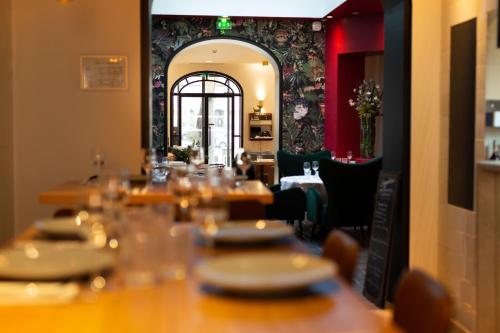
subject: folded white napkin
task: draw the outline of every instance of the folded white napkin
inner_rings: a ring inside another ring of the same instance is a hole
[[[4,281],[0,283],[0,306],[29,305],[54,304],[58,304],[70,302],[72,300],[78,295],[80,288],[77,283],[73,282],[68,283],[50,282],[18,282]]]

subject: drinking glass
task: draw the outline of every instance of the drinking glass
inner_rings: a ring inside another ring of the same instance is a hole
[[[195,237],[195,230],[193,225],[189,223],[179,223],[170,225],[169,229],[166,235],[165,245],[166,249],[164,262],[161,264],[162,268],[162,277],[169,280],[184,280],[189,273],[193,259],[193,253]]]
[[[348,151],[347,154],[348,163],[350,164],[352,157],[353,159],[353,155],[352,151]]]
[[[236,157],[236,167],[240,170],[242,175],[245,176],[247,172],[251,167],[251,162],[246,154],[243,149],[240,149]]]
[[[317,161],[313,161],[312,164],[312,168],[314,171],[316,176],[319,177],[319,162]]]
[[[311,175],[311,166],[310,162],[307,162],[307,161],[303,163],[304,176],[305,175]]]
[[[168,161],[167,157],[162,156],[164,157],[161,157],[161,160],[155,161],[153,163],[152,174],[152,178],[154,182],[166,182],[167,177],[168,173]]]
[[[92,165],[94,166],[97,179],[99,179],[101,175],[105,160],[105,156],[103,152],[100,147],[95,147],[92,153]]]
[[[336,152],[332,150],[331,153],[331,159],[334,160],[336,159]]]
[[[195,147],[191,150],[190,157],[190,161],[194,166],[198,167],[204,163],[205,161],[204,148],[200,146],[201,147]]]
[[[165,236],[169,231],[169,226],[172,222],[171,215],[166,214],[156,211],[151,207],[129,207],[126,212],[125,217],[125,226],[123,236],[121,241],[120,262],[123,272],[124,281],[128,286],[137,287],[150,286],[159,282],[162,276],[162,264],[164,260],[165,246]]]
[[[156,149],[147,148],[149,149],[143,149],[144,153],[144,159],[142,165],[142,169],[143,169],[145,173],[147,178],[147,182],[146,187],[152,186],[151,182],[152,178],[152,171],[154,166],[157,161]]]

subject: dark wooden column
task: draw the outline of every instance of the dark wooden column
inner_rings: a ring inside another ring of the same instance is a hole
[[[411,118],[411,6],[411,0],[383,0],[384,12],[384,37],[385,41],[384,58],[384,96],[383,100],[384,108],[383,163],[383,169],[387,171],[395,171],[401,173],[401,188],[398,207],[394,223],[393,236],[393,249],[391,258],[388,285],[389,299],[390,299],[401,272],[408,267],[409,255],[409,221],[410,199],[410,158]]]
[[[146,148],[150,147],[152,143],[152,90],[151,67],[151,40],[152,18],[151,14],[152,0],[140,0],[140,7],[141,43],[141,147]]]

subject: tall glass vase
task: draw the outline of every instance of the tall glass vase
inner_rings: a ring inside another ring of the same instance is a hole
[[[375,116],[367,115],[361,116],[360,123],[361,127],[360,136],[360,154],[362,158],[373,158],[374,156],[375,129]]]

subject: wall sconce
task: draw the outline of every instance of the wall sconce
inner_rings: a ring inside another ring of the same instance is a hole
[[[262,113],[262,109],[264,104],[264,101],[263,100],[259,100],[256,107],[253,108],[255,113]]]

